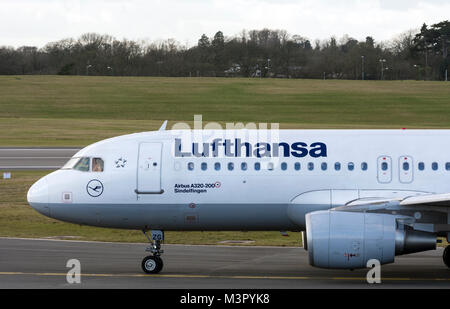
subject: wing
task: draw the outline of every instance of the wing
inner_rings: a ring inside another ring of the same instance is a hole
[[[389,213],[403,216],[406,224],[410,225],[416,229],[437,233],[441,232],[450,232],[450,221],[448,218],[450,203],[450,193],[442,194],[425,194],[400,198],[364,198],[351,201],[342,206],[332,208],[337,211],[360,212]]]
[[[336,207],[342,209],[348,207],[355,207],[374,206],[375,209],[378,204],[378,206],[385,205],[414,206],[442,207],[450,207],[450,193],[445,193],[443,194],[426,194],[406,197],[404,198],[367,198],[357,199],[349,202],[344,206]]]
[[[436,206],[437,207],[450,207],[450,193],[446,193],[442,194],[433,194],[417,196],[410,197],[403,199],[400,203],[401,206],[416,205]]]

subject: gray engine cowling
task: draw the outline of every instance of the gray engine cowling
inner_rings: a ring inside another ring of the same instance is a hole
[[[312,266],[324,268],[340,268],[347,269],[366,268],[367,262],[371,259],[378,259],[380,264],[393,263],[396,255],[436,249],[436,237],[433,233],[397,228],[397,216],[385,214],[350,212],[326,210],[313,212],[306,215],[307,250],[309,254],[309,261]]]

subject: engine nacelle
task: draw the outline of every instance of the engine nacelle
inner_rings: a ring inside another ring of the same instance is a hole
[[[433,233],[397,228],[397,216],[385,214],[350,212],[325,210],[313,212],[306,215],[306,223],[307,245],[309,256],[309,261],[312,266],[324,268],[339,268],[347,269],[366,268],[369,259],[376,259],[382,264],[393,263],[396,255],[436,249],[436,237]]]

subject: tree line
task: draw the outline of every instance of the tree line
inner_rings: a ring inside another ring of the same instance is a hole
[[[446,80],[450,59],[448,52],[448,47],[450,40],[450,21],[444,21],[430,26],[423,24],[419,32],[409,31],[388,42],[377,42],[368,35],[363,42],[347,36],[338,39],[332,36],[329,40],[312,42],[302,35],[289,35],[286,31],[265,29],[259,30],[243,31],[238,35],[226,38],[220,30],[212,37],[203,34],[194,47],[184,46],[172,39],[154,42],[119,40],[109,35],[87,33],[76,39],[71,38],[49,43],[42,48],[27,46],[17,48],[7,47],[0,47],[0,75],[47,74],[72,75],[149,76],[208,77],[254,77],[303,78],[393,80],[413,79],[434,80]]]

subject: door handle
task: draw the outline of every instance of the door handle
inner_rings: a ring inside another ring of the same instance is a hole
[[[164,190],[162,189],[159,191],[140,191],[137,189],[135,189],[135,193],[138,194],[163,194],[164,192]]]

